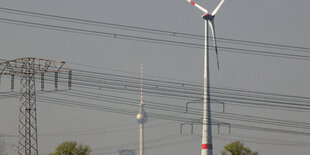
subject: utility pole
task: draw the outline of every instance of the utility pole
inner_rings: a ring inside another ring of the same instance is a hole
[[[45,79],[44,78],[44,73],[55,73],[55,75],[61,72],[70,72],[70,69],[64,69],[63,66],[66,62],[58,62],[50,60],[26,57],[27,58],[21,58],[0,63],[0,76],[3,75],[20,76],[21,80],[20,81],[21,88],[19,93],[20,95],[19,118],[19,128],[18,151],[18,155],[38,155],[38,149],[37,126],[37,120],[36,99],[35,74],[41,74],[41,78]],[[41,82],[41,88],[45,88],[44,87]],[[55,79],[55,84],[59,80]],[[69,79],[69,80],[71,84],[71,79]],[[54,88],[57,88],[56,84]]]

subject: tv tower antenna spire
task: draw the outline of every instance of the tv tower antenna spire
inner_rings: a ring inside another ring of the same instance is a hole
[[[140,69],[141,73],[141,77],[140,90],[141,90],[140,93],[140,104],[143,104],[143,64],[142,62],[140,66],[141,68]]]
[[[140,155],[144,155],[144,123],[146,123],[148,119],[148,117],[145,111],[144,112],[143,93],[143,65],[141,62],[141,82],[140,87],[141,85],[140,91],[141,89],[140,96],[139,112],[136,116],[137,122],[139,123],[140,135],[140,146],[139,144],[140,151],[139,149]]]

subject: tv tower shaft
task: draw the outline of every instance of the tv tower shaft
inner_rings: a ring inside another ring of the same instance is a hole
[[[140,146],[139,144],[140,148],[140,155],[144,155],[144,123],[146,123],[148,119],[148,117],[145,111],[144,112],[143,93],[143,73],[142,69],[143,71],[142,62],[141,64],[141,92],[139,108],[139,112],[136,116],[137,122],[139,123],[140,137]]]

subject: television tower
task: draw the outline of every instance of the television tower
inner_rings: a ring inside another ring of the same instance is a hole
[[[136,116],[137,122],[139,123],[140,135],[140,145],[139,149],[140,147],[139,153],[140,151],[140,155],[144,155],[144,123],[146,123],[148,119],[148,117],[145,111],[144,110],[143,105],[144,107],[143,98],[143,64],[141,63],[141,92],[140,97],[139,112]]]

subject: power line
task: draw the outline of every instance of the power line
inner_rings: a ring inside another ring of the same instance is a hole
[[[276,94],[270,93],[262,93],[250,91],[235,90],[227,88],[223,88],[211,87],[214,89],[211,92],[215,98],[220,98],[220,100],[225,100],[229,102],[229,100],[233,101],[237,99],[247,100],[252,102],[254,101],[259,102],[274,103],[282,105],[286,105],[288,108],[292,106],[305,106],[301,108],[309,107],[310,103],[309,98],[306,97]],[[159,90],[161,95],[173,95],[194,98],[201,98],[201,87],[184,83],[168,83],[157,81],[154,83],[149,83],[148,79],[145,79],[146,90],[153,90],[151,91],[146,91],[146,93],[158,93]],[[138,85],[138,81],[131,81],[136,79],[133,77],[123,77],[129,79],[120,79],[121,76],[111,75],[111,76],[106,74],[107,77],[96,77],[97,81],[75,78],[74,80],[82,82],[84,81],[85,83],[74,82],[73,84],[82,85],[86,85],[95,87],[99,89],[99,87],[109,89],[115,89],[127,91],[137,91]],[[99,81],[103,78],[108,81]],[[82,75],[74,74],[78,77]],[[93,82],[98,84],[92,85]],[[108,82],[112,79],[111,83]],[[163,93],[168,92],[170,93]]]
[[[254,105],[279,108],[292,109],[307,110],[310,104],[309,98],[305,97],[297,96],[286,95],[265,93],[249,91],[245,91],[237,89],[213,87],[212,91],[213,93],[213,99],[221,101],[227,103],[232,103],[245,104],[249,106],[256,106]],[[105,79],[105,81],[95,81],[87,79],[79,79],[80,75],[74,73],[75,77],[73,81],[73,84],[75,87],[86,86],[85,88],[94,88],[94,90],[101,90],[98,88],[104,89],[124,91],[136,93],[138,88],[137,84],[139,83],[137,78],[119,75],[99,74],[101,75],[93,78],[101,79]],[[200,86],[192,85],[185,83],[170,83],[166,81],[154,81],[146,79],[145,85],[151,86],[144,88],[152,91],[146,91],[147,94],[152,95],[161,95],[174,97],[178,98],[183,96],[184,97],[189,97],[195,99],[201,98],[201,91]],[[64,77],[65,81],[59,80],[59,83],[67,83],[67,77],[58,76],[63,79]],[[47,74],[46,76],[46,81],[54,81],[54,79],[49,79]],[[82,83],[76,81],[84,81]],[[186,96],[183,95],[186,94]]]
[[[306,97],[275,95],[277,94],[269,94],[265,93],[265,94],[260,93],[258,95],[253,92],[249,93],[243,91],[239,92],[241,90],[225,90],[225,88],[218,88],[214,87],[213,94],[214,99],[229,103],[234,102],[251,105],[259,104],[261,102],[263,106],[270,106],[277,107],[280,105],[284,108],[291,108],[303,110],[307,110],[309,105],[309,101]],[[116,80],[116,82],[102,81],[97,82],[93,84],[91,83],[95,81],[87,81],[78,78],[74,78],[73,83],[74,86],[89,86],[95,88],[95,90],[99,90],[99,87],[103,89],[116,89],[116,90],[137,92],[138,86],[126,84],[124,83],[131,83],[130,79],[126,81],[120,81],[115,77],[113,78],[107,78],[110,80]],[[186,94],[187,97],[199,99],[201,96],[200,89],[194,88],[196,89],[189,89],[188,91],[184,91],[185,88],[180,87],[178,88],[174,86],[170,87],[167,83],[157,83],[152,87],[145,87],[150,90],[145,92],[151,94],[156,94],[168,96],[176,96],[177,98]],[[66,83],[67,81],[60,80],[59,83]],[[46,78],[47,81],[52,81],[55,79],[50,79]],[[76,82],[81,80],[85,83]],[[159,89],[164,87],[170,89]],[[151,83],[145,82],[145,86],[146,85]],[[189,87],[186,83],[185,86]],[[63,78],[61,75],[59,78]],[[103,86],[102,82],[105,84]],[[273,105],[269,103],[275,104]],[[48,77],[48,75],[45,76]]]
[[[245,121],[255,123],[257,123],[275,125],[290,127],[297,127],[306,128],[310,129],[310,123],[297,122],[291,121],[281,120],[269,118],[258,117],[246,115],[237,114],[229,113],[224,113],[213,111],[212,112],[214,118],[219,118],[231,120]],[[166,111],[184,113],[184,107],[176,105],[167,104],[155,102],[155,103],[150,101],[146,101],[144,102],[149,103],[145,106],[149,109],[157,109],[161,111]],[[67,95],[73,97],[77,97],[91,99],[101,101],[104,101],[100,99],[107,97],[106,96],[108,95],[95,95],[92,93],[87,92],[83,91],[79,91],[71,92],[73,91],[69,91],[64,94],[61,95]],[[125,100],[122,100],[120,104],[124,104],[133,106],[137,107],[138,100],[134,100],[129,98],[122,98]],[[201,110],[196,108],[191,108],[188,112],[188,114],[196,115],[197,116],[201,116]],[[120,96],[113,96],[112,101],[119,101]],[[72,94],[77,94],[75,95],[70,95]],[[83,93],[78,93],[81,92]]]
[[[86,70],[84,70],[74,69],[74,74],[77,80],[82,79],[84,79],[82,81],[94,82],[99,83],[104,81],[101,80],[113,80],[119,83],[119,82],[124,84],[120,86],[126,86],[127,83],[132,84],[138,84],[140,80],[140,78],[136,77],[118,74],[113,74],[101,72],[94,72]],[[273,99],[277,100],[278,99],[273,97],[279,97],[284,98],[281,100],[285,100],[295,102],[300,102],[309,101],[310,99],[309,97],[300,96],[292,95],[281,94],[266,92],[262,92],[244,89],[234,88],[213,85],[212,87],[215,91],[217,90],[228,91],[235,94],[236,92],[245,93],[251,96],[258,97],[256,96],[266,99]],[[176,80],[178,79],[173,79],[174,81],[167,81],[155,79],[147,79],[146,77],[147,83],[145,83],[151,87],[162,88],[162,87],[167,88],[176,88],[184,90],[194,91],[198,91],[201,92],[202,90],[202,86],[198,84],[188,83],[188,81],[184,82],[177,82]],[[64,77],[60,76],[59,78],[66,79],[68,79],[68,77]],[[7,61],[6,59],[0,59],[0,60]],[[243,96],[245,95],[240,95]]]
[[[20,15],[50,19],[76,23],[97,26],[101,26],[114,28],[133,31],[137,32],[141,32],[157,34],[163,35],[174,36],[187,37],[194,38],[203,39],[204,36],[195,34],[191,34],[187,33],[170,31],[157,29],[141,27],[124,25],[112,23],[97,21],[78,18],[69,17],[54,15],[28,11],[9,8],[0,7],[0,12],[2,12]],[[252,41],[235,39],[223,38],[219,37],[216,39],[220,40],[234,42],[238,42],[244,44],[253,44],[257,46],[268,47],[277,47],[281,49],[286,48],[297,50],[308,50],[304,52],[309,52],[310,48],[306,47],[294,46],[269,43],[265,43]]]
[[[308,129],[310,128],[310,124],[309,123],[281,120],[269,118],[258,117],[245,115],[229,113],[222,113],[214,111],[212,111],[214,118],[218,118],[232,120],[244,121],[254,123],[265,124],[281,126],[290,127],[303,128]],[[63,92],[58,94],[64,95],[72,97],[78,97],[80,98],[107,102],[127,105],[136,107],[138,102],[138,100],[116,96],[106,95],[95,95],[91,92],[79,91],[71,90],[73,91],[69,91]],[[164,111],[175,112],[184,113],[184,107],[176,105],[165,104],[156,102],[144,101],[150,104],[147,105],[148,109]],[[188,114],[191,114],[196,116],[200,116],[201,111],[199,110],[201,109],[191,108],[188,112]],[[64,100],[58,99],[45,97],[42,101],[51,101],[51,99],[56,100],[62,103],[67,102]],[[39,99],[43,97],[39,96]]]
[[[56,103],[64,105],[64,104],[96,110],[102,110],[130,115],[136,114],[136,110],[123,109],[114,107],[103,107],[101,106],[88,104],[86,105],[82,103],[76,104],[75,102],[67,100],[44,97],[44,102]],[[296,122],[284,122],[284,121],[277,123],[278,120],[274,120],[270,119],[269,122],[265,117],[264,120],[258,120],[262,118],[256,118],[244,116],[231,115],[227,116],[216,116],[225,119],[230,118],[232,119],[243,120],[243,121],[260,123],[262,122],[272,124],[295,127],[299,126],[303,128],[300,123]],[[184,122],[184,120],[189,120],[189,122],[199,123],[201,118],[194,117],[196,118],[190,117],[177,117],[170,115],[164,114],[150,113],[150,116],[154,117],[158,119],[168,119],[174,121],[179,121]],[[126,104],[130,103],[130,105],[137,106],[136,101],[131,103],[127,100],[120,98],[114,97],[109,96],[110,98],[104,100],[104,101],[122,104]],[[118,82],[122,82],[124,80],[130,83],[135,84],[135,80],[138,80],[134,77],[131,77],[119,75],[113,75],[119,78],[108,78],[109,81],[114,79]],[[81,93],[69,94],[70,95],[75,97],[79,97],[84,96],[85,99],[89,99],[102,100],[99,96],[93,96],[84,92]],[[161,110],[170,108],[171,112],[179,112],[183,110],[177,106],[173,108],[169,107],[172,105],[163,104],[161,105],[157,105],[157,107],[152,107],[152,109],[159,108]],[[176,87],[174,83],[156,83],[160,87],[170,87],[172,88],[167,90],[171,91],[175,91],[175,89],[184,89],[184,87]],[[235,127],[243,128],[247,128],[253,130],[252,126],[238,125]],[[276,131],[272,129],[270,130],[259,127],[258,130],[270,131],[271,132]],[[195,109],[190,109],[190,114],[194,113],[197,114],[197,110],[196,112]],[[247,97],[254,97],[252,96],[246,96],[246,98],[238,98],[244,100],[246,99],[251,100],[253,99]],[[293,134],[306,134],[301,132],[297,132]],[[62,95],[68,95],[65,91]],[[285,129],[284,131],[279,131],[282,132],[287,133]],[[262,99],[256,101],[262,102]],[[114,82],[113,81],[112,85],[117,83]],[[65,77],[60,76],[61,79]],[[47,81],[53,81],[49,80],[47,77]],[[150,79],[146,84],[151,81]],[[268,102],[274,102],[273,100]],[[198,89],[192,89],[195,90],[200,90]],[[101,76],[97,78],[102,78]],[[268,101],[267,99],[263,101]],[[45,76],[49,77],[48,75]],[[189,92],[184,92],[187,93]],[[253,128],[256,129],[258,128]]]
[[[80,107],[95,110],[100,110],[106,111],[107,108],[109,112],[113,112],[121,114],[134,115],[134,112],[128,112],[131,110],[125,109],[127,110],[122,110],[125,108],[115,108],[117,110],[113,111],[109,111],[114,108],[109,107],[103,106],[96,105],[95,108],[93,104],[88,104],[78,101],[73,101],[61,99],[62,100],[57,99],[53,100],[48,100],[45,96],[43,100],[39,99],[44,103],[57,104],[61,105],[70,106],[70,107],[75,105]],[[307,136],[310,135],[310,133],[306,132],[289,130],[279,129],[261,127],[255,126],[243,125],[232,123],[228,123],[230,124],[232,128],[242,129],[258,131],[280,133],[298,135],[303,135]],[[191,118],[189,120],[183,117],[175,117],[171,115],[167,115],[152,113],[150,113],[150,117],[159,119],[175,121],[183,122],[186,120],[190,122],[193,121],[200,124],[200,123]],[[128,111],[125,114],[124,111]]]
[[[54,30],[65,32],[77,33],[79,34],[90,35],[101,36],[105,37],[121,39],[137,41],[153,43],[167,45],[179,46],[193,48],[197,48],[202,49],[203,45],[201,44],[193,43],[182,41],[174,41],[162,39],[153,38],[145,37],[141,37],[132,35],[128,35],[113,33],[99,31],[82,29],[70,27],[61,26],[39,23],[31,22],[11,19],[5,18],[0,18],[0,22],[24,26]],[[273,57],[284,58],[300,60],[310,60],[310,56],[306,55],[289,54],[285,53],[281,53],[266,51],[264,51],[248,49],[237,48],[218,46],[219,49],[224,52],[228,52],[245,54],[256,55]]]

